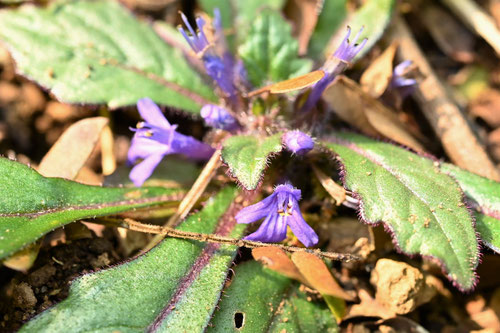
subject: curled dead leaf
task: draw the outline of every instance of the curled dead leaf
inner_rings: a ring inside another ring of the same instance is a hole
[[[103,130],[108,123],[108,119],[103,117],[96,117],[81,120],[69,127],[61,136],[44,157],[39,165],[38,170],[41,174],[47,177],[59,177],[69,179],[74,179],[87,160],[97,144]]]
[[[313,254],[305,252],[296,252],[292,254],[291,259],[301,274],[307,280],[308,284],[318,291],[322,294],[333,296],[349,301],[354,301],[355,298],[351,295],[343,290],[341,286],[337,283],[331,274],[330,270],[322,260]]]
[[[248,94],[247,97],[251,97],[267,92],[274,94],[284,93],[305,88],[310,86],[314,84],[320,80],[325,76],[325,72],[321,70],[317,70],[288,80],[278,82],[261,88],[253,91]]]
[[[341,119],[358,128],[366,134],[374,136],[379,136],[381,135],[413,149],[418,152],[423,152],[424,148],[420,143],[410,132],[409,127],[400,120],[395,112],[391,110],[379,101],[368,94],[354,81],[344,76],[339,76],[325,91],[323,94],[324,99]]]
[[[370,63],[369,67],[364,71],[360,79],[361,86],[364,91],[375,98],[379,98],[383,94],[390,82],[393,74],[393,62],[398,46],[397,42],[393,42],[383,53]]]

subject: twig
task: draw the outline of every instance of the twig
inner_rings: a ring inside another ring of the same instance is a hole
[[[189,191],[180,203],[176,212],[168,221],[165,225],[165,227],[170,228],[175,227],[178,223],[180,221],[185,218],[194,205],[198,200],[213,177],[217,169],[221,164],[220,158],[221,154],[221,150],[216,150],[202,171]],[[165,237],[162,233],[153,238],[143,251],[149,250],[157,244]]]
[[[489,15],[477,4],[473,1],[469,0],[442,0],[449,8],[467,24],[478,34],[486,40],[499,56],[500,54],[500,33],[493,18]]]
[[[401,17],[395,16],[390,32],[391,38],[400,42],[399,57],[403,60],[412,60],[423,74],[425,78],[418,86],[414,95],[424,114],[440,139],[447,154],[454,163],[467,170],[494,180],[500,180],[500,174],[480,143],[461,111],[448,97],[445,89],[438,79],[415,40],[406,24]]]
[[[194,240],[203,242],[225,244],[248,248],[271,247],[277,247],[288,253],[299,252],[304,252],[311,253],[322,258],[347,262],[361,259],[357,255],[329,252],[324,252],[317,249],[310,249],[292,246],[288,246],[281,244],[259,242],[233,238],[211,234],[205,234],[178,230],[173,228],[154,225],[144,224],[126,217],[124,220],[108,218],[104,218],[103,220],[116,226],[145,233],[150,233],[160,235],[164,237],[168,237]]]

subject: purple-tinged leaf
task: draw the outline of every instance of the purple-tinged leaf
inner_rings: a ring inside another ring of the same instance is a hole
[[[178,239],[168,238],[145,254],[123,264],[82,276],[73,281],[68,298],[29,321],[20,331],[29,332],[123,331],[143,331],[200,332],[206,328],[219,299],[229,267],[236,253],[236,248],[232,246]],[[237,193],[233,187],[229,187],[208,200],[203,210],[189,218],[177,228],[181,230],[205,233],[216,233],[233,237],[239,237],[244,229],[240,226],[235,226],[234,214],[240,207],[233,203]]]
[[[463,201],[463,193],[455,180],[447,174],[441,171],[438,163],[391,144],[380,142],[355,134],[338,134],[323,144],[337,155],[337,159],[342,165],[344,186],[353,192],[359,200],[359,216],[365,223],[373,225],[382,223],[391,234],[396,245],[402,252],[412,255],[420,255],[432,257],[440,261],[450,280],[462,290],[471,290],[477,281],[475,270],[479,261],[479,246],[471,215]]]
[[[467,171],[448,163],[440,163],[441,170],[455,178],[463,190],[467,198],[467,203],[474,212],[476,217],[476,228],[480,235],[481,242],[499,254],[500,252],[500,183]]]

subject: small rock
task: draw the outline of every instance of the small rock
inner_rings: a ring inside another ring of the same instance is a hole
[[[29,275],[28,281],[31,285],[35,287],[39,287],[47,283],[52,276],[56,273],[56,269],[53,265],[47,264],[38,269]]]
[[[100,268],[105,266],[109,265],[111,261],[110,260],[107,252],[105,252],[97,257],[97,258],[91,260],[90,263],[94,269]]]
[[[412,311],[420,305],[427,302],[436,294],[436,290],[432,285],[427,283],[426,278],[418,269],[405,263],[387,259],[381,259],[377,261],[375,268],[372,273],[370,281],[376,288],[376,300],[384,306],[398,314],[406,314]]]
[[[30,285],[25,282],[21,282],[21,283],[14,287],[13,294],[14,305],[20,308],[29,309],[33,308],[37,304],[37,300],[32,289]]]

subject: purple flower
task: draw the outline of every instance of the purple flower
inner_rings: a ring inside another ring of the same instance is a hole
[[[131,165],[139,159],[144,159],[131,170],[129,177],[136,186],[141,186],[147,178],[149,178],[156,167],[165,156],[171,154],[182,154],[190,158],[198,160],[204,160],[210,158],[214,151],[210,146],[201,142],[190,136],[187,136],[176,132],[177,125],[171,125],[162,113],[159,107],[150,98],[144,98],[139,100],[137,104],[138,110],[141,116],[145,121],[138,124],[134,134],[128,154],[128,161]]]
[[[398,91],[402,99],[412,94],[416,87],[417,83],[416,79],[410,78],[406,78],[405,76],[409,67],[414,63],[410,59],[402,62],[395,67],[393,71],[393,75],[389,84],[388,89],[391,90]]]
[[[366,38],[359,44],[355,44],[363,30],[363,26],[358,32],[351,43],[349,39],[351,32],[350,26],[348,27],[348,31],[345,37],[337,49],[324,64],[321,69],[325,72],[325,76],[318,82],[314,86],[310,92],[306,101],[302,107],[302,111],[308,111],[313,107],[314,107],[321,97],[322,93],[335,78],[338,75],[343,72],[358,53],[360,52],[367,42]]]
[[[242,209],[236,216],[237,223],[251,223],[263,218],[265,218],[263,222],[257,231],[245,237],[245,239],[266,242],[278,242],[286,239],[287,226],[289,226],[298,239],[307,247],[317,244],[318,240],[318,236],[302,217],[298,203],[301,196],[301,191],[288,184],[283,184],[276,187],[273,194],[261,201],[255,204]]]
[[[184,37],[194,52],[203,60],[206,72],[217,84],[224,93],[229,97],[234,100],[237,93],[236,82],[246,82],[246,72],[241,68],[242,64],[236,61],[228,50],[226,40],[222,28],[220,13],[218,9],[215,8],[213,24],[214,29],[215,43],[210,43],[205,34],[203,28],[206,22],[199,16],[196,20],[197,27],[199,32],[197,33],[189,23],[185,15],[181,13],[182,20],[189,31],[190,35],[180,26],[179,31]]]
[[[235,130],[239,128],[239,126],[236,120],[226,109],[213,104],[207,104],[202,107],[200,113],[206,124],[212,127],[219,129],[223,129],[229,131]]]
[[[282,138],[283,142],[288,150],[298,155],[304,155],[314,148],[314,142],[310,136],[298,130],[292,130],[294,131],[289,131],[284,134]]]

